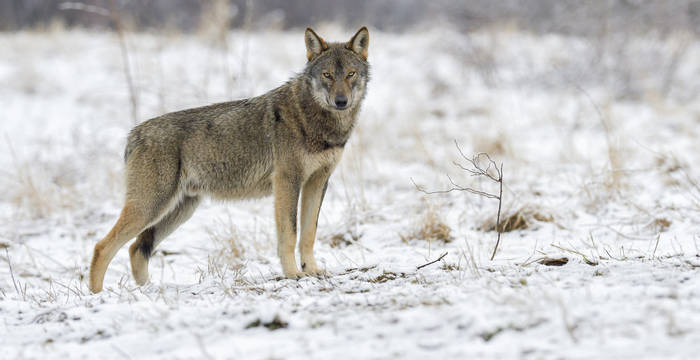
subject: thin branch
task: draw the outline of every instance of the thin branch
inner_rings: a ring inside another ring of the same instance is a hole
[[[499,202],[498,208],[496,225],[497,235],[497,241],[492,254],[490,260],[494,259],[498,248],[500,243],[501,236],[502,230],[500,226],[500,219],[502,204],[503,183],[502,178],[502,171],[503,163],[501,166],[499,173],[499,181],[498,179],[499,186],[499,194],[498,198]]]
[[[123,70],[127,84],[130,98],[132,119],[134,124],[138,124],[138,95],[132,76],[129,61],[128,49],[126,45],[123,28],[118,12],[117,12],[114,0],[110,0],[109,3],[110,8],[109,11],[110,16],[115,26],[119,42],[121,53],[123,66]]]
[[[435,260],[425,264],[421,265],[417,267],[417,270],[421,270],[420,269],[435,263],[443,259],[448,253],[449,252],[444,252],[440,257]]]
[[[488,198],[499,199],[501,198],[497,195],[496,195],[473,189],[469,188],[462,187],[454,183],[448,174],[447,177],[454,186],[446,190],[442,190],[428,191],[422,187],[416,184],[412,177],[410,178],[415,187],[420,191],[426,194],[431,194],[448,193],[454,191],[465,191],[481,196]]]
[[[124,36],[124,29],[118,12],[117,12],[114,0],[109,0],[109,9],[94,5],[90,5],[79,2],[64,2],[59,5],[59,10],[69,10],[82,11],[110,18],[114,24],[119,42],[123,66],[123,70],[127,84],[130,98],[132,118],[134,124],[138,124],[138,94],[132,76],[129,61],[129,55]]]

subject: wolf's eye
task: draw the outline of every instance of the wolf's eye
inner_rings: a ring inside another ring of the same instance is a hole
[[[354,76],[356,74],[354,73],[356,72],[352,71],[347,74],[347,78],[350,78]]]
[[[324,71],[323,76],[329,79],[331,78],[331,74],[329,72],[325,72]]]

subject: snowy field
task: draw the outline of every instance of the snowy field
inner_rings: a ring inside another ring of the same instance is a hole
[[[276,254],[272,199],[235,203],[205,203],[188,222],[161,244],[150,264],[151,283],[138,288],[131,277],[126,246],[109,266],[103,292],[93,296],[86,286],[92,247],[115,223],[123,200],[122,157],[127,133],[134,123],[118,40],[114,34],[85,31],[0,33],[0,336],[0,358],[317,359],[484,359],[696,358],[700,346],[700,140],[700,40],[686,34],[633,37],[618,33],[594,39],[524,33],[508,28],[485,29],[468,35],[436,28],[399,35],[371,31],[372,78],[357,128],[331,181],[320,219],[316,256],[332,275],[326,279],[283,280]],[[139,122],[169,111],[265,93],[304,68],[305,56],[302,30],[282,33],[231,32],[225,40],[196,35],[126,33]],[[460,185],[497,193],[497,184],[470,175],[452,163],[461,159],[454,140],[466,155],[487,151],[504,169],[503,217],[511,220],[494,261],[489,260],[497,238],[493,227],[498,201],[463,192],[424,194],[413,183],[432,191],[450,188],[448,177]],[[325,39],[348,39],[355,29],[320,28]],[[448,252],[441,261],[420,269],[416,268]]]

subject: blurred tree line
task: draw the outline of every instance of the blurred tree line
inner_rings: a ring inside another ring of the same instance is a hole
[[[496,24],[510,24],[522,29],[538,33],[553,32],[585,36],[598,35],[602,32],[631,32],[642,33],[653,31],[663,33],[679,30],[696,33],[700,32],[700,0],[501,0],[435,0],[431,1],[415,0],[158,0],[95,0],[75,1],[53,0],[0,0],[0,30],[5,31],[47,27],[57,23],[70,27],[113,28],[109,13],[110,9],[116,10],[122,21],[134,30],[151,30],[166,29],[191,32],[201,28],[215,11],[220,18],[220,11],[228,11],[226,25],[231,28],[278,29],[296,28],[330,22],[350,27],[365,25],[388,31],[404,31],[420,25],[428,27],[435,23],[447,21],[465,31]]]

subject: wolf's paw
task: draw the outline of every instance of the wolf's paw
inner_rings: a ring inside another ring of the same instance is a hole
[[[302,263],[302,268],[303,272],[310,276],[321,277],[328,277],[328,274],[329,275],[327,271],[318,267],[315,263],[304,263],[303,265]]]
[[[319,278],[328,278],[330,275],[326,270],[322,269],[318,269],[312,272],[310,271],[306,271],[309,276],[313,276]]]
[[[298,280],[308,275],[307,273],[298,271],[286,271],[288,272],[284,272],[284,277],[291,279]]]

